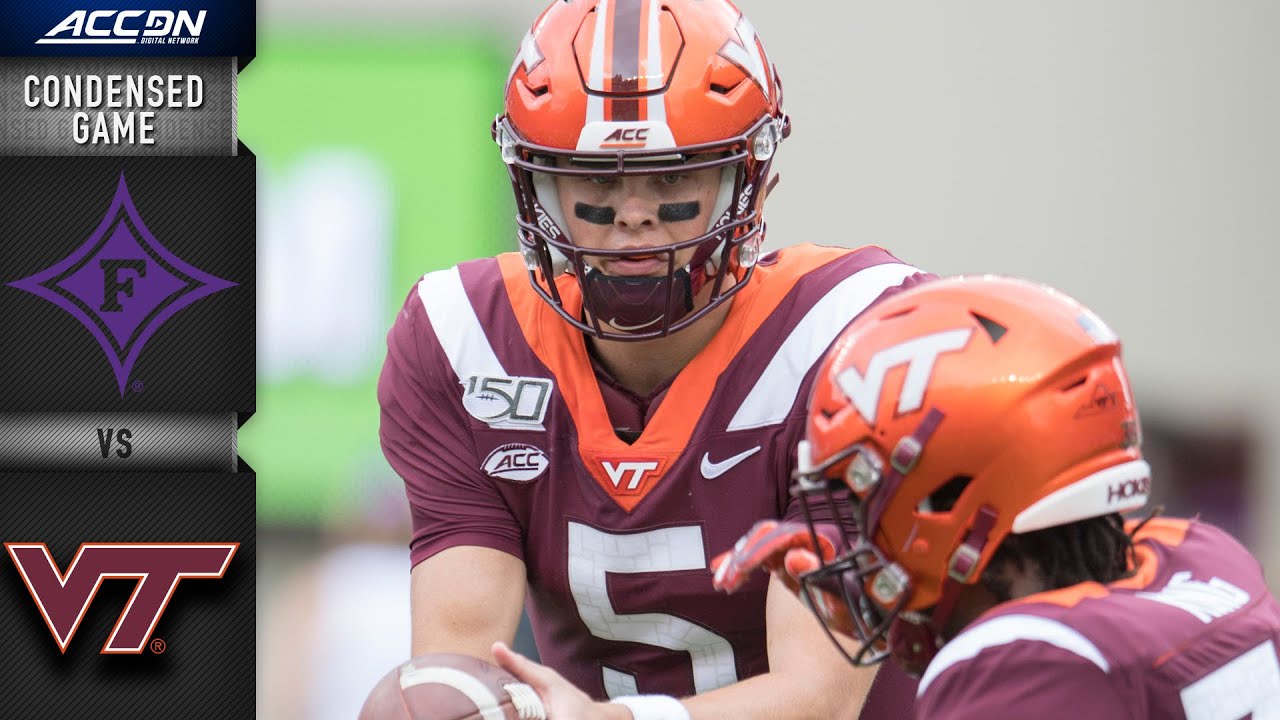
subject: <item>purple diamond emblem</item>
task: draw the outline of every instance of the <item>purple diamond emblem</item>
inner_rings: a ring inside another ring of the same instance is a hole
[[[100,343],[114,372],[122,398],[131,372],[147,340],[172,316],[204,297],[237,285],[201,271],[169,252],[148,230],[130,197],[123,172],[108,211],[88,239],[65,259],[29,277],[9,284],[13,287],[32,293],[60,306],[81,322]]]

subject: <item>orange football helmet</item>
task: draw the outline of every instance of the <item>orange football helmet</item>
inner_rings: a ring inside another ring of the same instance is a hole
[[[566,320],[588,334],[611,339],[645,340],[687,327],[744,286],[759,254],[764,228],[761,212],[770,165],[778,144],[789,132],[789,123],[781,108],[783,90],[751,23],[729,0],[556,0],[537,19],[523,41],[507,79],[504,114],[495,119],[493,134],[509,171],[516,198],[518,237],[534,288]],[[723,168],[719,190],[706,232],[685,242],[652,248],[652,255],[667,261],[665,278],[611,278],[588,263],[587,258],[625,257],[635,250],[587,250],[572,243],[559,207],[555,177],[657,175],[706,169]],[[586,319],[561,297],[566,271],[578,280]],[[711,281],[710,303],[695,312],[692,299]],[[676,267],[676,252],[696,247],[692,262]],[[601,324],[618,317],[628,332],[613,332]]]
[[[801,494],[810,525],[836,517],[856,527],[839,556],[801,579],[806,593],[841,597],[849,606],[854,635],[863,645],[851,660],[868,665],[891,655],[910,670],[921,671],[938,647],[962,584],[974,584],[1007,534],[1023,533],[1143,506],[1150,491],[1150,469],[1141,456],[1139,420],[1115,335],[1093,312],[1056,290],[1029,282],[989,276],[947,279],[921,285],[876,305],[847,328],[827,354],[815,379],[793,492]]]

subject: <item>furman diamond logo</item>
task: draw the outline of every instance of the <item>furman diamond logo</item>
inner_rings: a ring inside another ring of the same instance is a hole
[[[66,258],[47,269],[19,281],[11,282],[10,286],[38,295],[69,312],[89,330],[101,345],[114,372],[122,398],[133,367],[145,344],[166,320],[202,298],[238,285],[205,273],[167,251],[145,226],[130,196],[123,172],[114,196],[104,218],[87,240]]]

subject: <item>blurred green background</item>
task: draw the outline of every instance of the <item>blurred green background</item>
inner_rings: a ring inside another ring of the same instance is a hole
[[[414,281],[426,272],[510,248],[510,193],[487,128],[501,102],[501,86],[509,63],[508,52],[489,36],[395,31],[348,33],[331,31],[266,36],[260,40],[258,58],[239,79],[239,133],[259,157],[260,296],[258,413],[240,434],[241,454],[259,475],[258,508],[260,523],[303,524],[342,519],[373,486],[393,479],[377,445],[376,380],[385,349],[384,335]]]

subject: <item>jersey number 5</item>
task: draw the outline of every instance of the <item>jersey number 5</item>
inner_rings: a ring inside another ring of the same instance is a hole
[[[637,533],[619,534],[608,533],[579,523],[570,522],[568,529],[568,571],[570,588],[580,616],[593,635],[608,640],[640,643],[688,653],[691,658],[695,692],[702,693],[736,682],[737,678],[733,649],[726,639],[701,626],[669,614],[654,613],[616,614],[609,598],[606,581],[607,573],[642,573],[696,570],[707,567],[701,528],[697,526],[677,526]],[[605,692],[611,697],[638,694],[636,679],[632,674],[606,667],[603,671]]]

